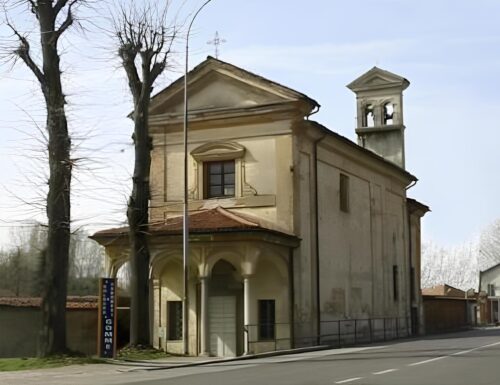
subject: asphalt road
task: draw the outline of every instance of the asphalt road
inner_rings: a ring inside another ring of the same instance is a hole
[[[255,360],[213,365],[201,368],[192,368],[192,373],[173,378],[162,378],[149,381],[145,379],[135,383],[147,385],[201,385],[214,384],[219,385],[276,384],[327,385],[338,384],[369,385],[449,385],[500,385],[500,329],[491,329],[452,334],[420,340],[414,340],[364,349],[353,349],[342,354],[337,351],[325,351]]]
[[[116,384],[167,385],[280,385],[327,385],[342,384],[357,385],[500,385],[500,328],[441,335],[431,338],[401,341],[379,345],[342,349],[335,349],[272,357],[163,370],[149,370],[111,365],[91,365],[22,372],[0,373],[0,385],[112,385]]]

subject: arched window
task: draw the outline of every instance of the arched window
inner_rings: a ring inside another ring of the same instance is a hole
[[[369,104],[365,106],[364,113],[364,126],[367,127],[374,127],[374,106],[371,104]]]
[[[389,102],[384,104],[383,109],[383,121],[384,125],[390,125],[394,124],[394,107],[393,103]]]

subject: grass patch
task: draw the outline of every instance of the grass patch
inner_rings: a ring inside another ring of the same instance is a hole
[[[171,354],[166,353],[165,351],[156,349],[151,347],[126,347],[118,351],[117,357],[118,359],[127,360],[149,360],[160,359],[164,358],[171,357]]]
[[[14,371],[36,369],[52,368],[73,365],[78,365],[98,363],[102,363],[103,361],[97,358],[85,357],[57,356],[47,358],[8,358],[0,359],[0,372],[5,371]]]

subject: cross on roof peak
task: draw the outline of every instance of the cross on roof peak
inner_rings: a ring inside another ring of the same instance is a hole
[[[224,43],[226,43],[226,40],[222,38],[222,40],[219,36],[219,34],[217,30],[213,39],[208,41],[207,44],[214,45],[215,47],[215,58],[218,59],[219,57],[219,46]]]

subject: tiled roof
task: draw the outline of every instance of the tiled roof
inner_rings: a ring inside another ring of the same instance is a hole
[[[41,303],[41,297],[0,297],[0,306],[21,307],[27,308],[40,307]],[[98,296],[67,296],[66,309],[96,309],[98,305]]]
[[[439,285],[429,288],[423,288],[422,291],[422,295],[427,296],[443,296],[450,297],[465,298],[465,292],[461,290],[445,284],[443,285]]]
[[[267,231],[276,232],[291,236],[283,230],[276,227],[257,218],[231,212],[221,207],[212,209],[197,211],[189,213],[189,230],[193,233],[224,232],[248,230]],[[168,218],[165,222],[149,224],[149,233],[158,235],[165,234],[178,234],[182,232],[183,224],[183,219],[181,215],[176,217]],[[128,227],[123,227],[99,231],[92,236],[92,238],[108,237],[113,236],[125,236],[128,232]]]

